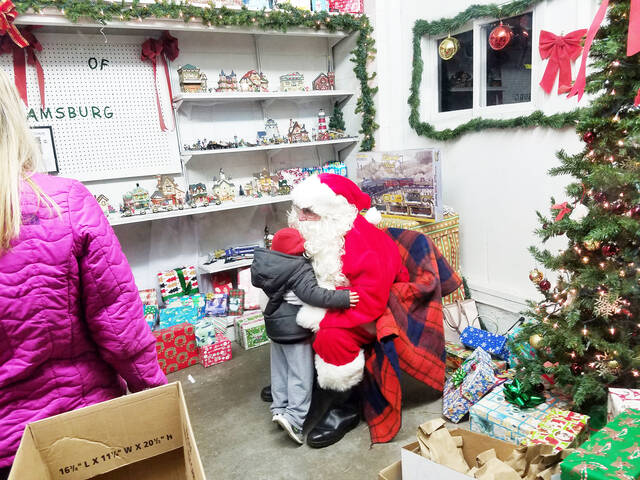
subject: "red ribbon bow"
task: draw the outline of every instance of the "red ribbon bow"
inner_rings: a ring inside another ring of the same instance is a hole
[[[571,213],[572,209],[571,207],[568,207],[568,202],[563,202],[565,203],[553,205],[551,208],[553,210],[559,210],[559,212],[555,219],[556,222],[561,220],[565,217],[564,216]]]
[[[592,43],[606,14],[609,3],[609,0],[603,0],[601,5],[588,31],[583,52],[580,69],[575,83],[568,96],[570,97],[578,95],[578,101],[582,98],[586,85],[586,64]],[[631,0],[630,5],[628,34],[627,45],[627,56],[632,56],[640,51],[640,0]],[[639,89],[634,101],[635,106],[640,105],[640,89]]]
[[[0,54],[8,53],[12,53],[13,57],[14,75],[14,81],[17,89],[24,103],[28,106],[26,64],[33,66],[36,70],[41,102],[43,109],[45,105],[45,81],[43,68],[35,54],[36,51],[42,51],[42,46],[33,33],[32,30],[39,27],[32,26],[22,27],[20,33],[27,43],[26,47],[22,48],[12,42],[9,37],[3,36],[0,37]]]
[[[556,76],[559,72],[558,94],[569,92],[571,88],[572,81],[571,62],[576,60],[579,56],[582,50],[581,40],[587,32],[586,28],[569,33],[564,36],[559,36],[547,31],[541,31],[539,49],[542,59],[550,59],[540,84],[546,93],[551,93],[555,80]]]
[[[13,23],[18,14],[13,3],[9,0],[0,0],[0,36],[8,35],[11,39],[18,47],[23,48],[29,45],[29,42],[21,34],[17,27]]]
[[[145,41],[142,45],[141,61],[149,60],[153,66],[155,88],[156,90],[156,102],[158,111],[160,127],[163,132],[168,130],[163,117],[160,102],[157,81],[157,67],[158,57],[163,64],[170,98],[173,98],[171,89],[168,65],[166,59],[172,61],[176,59],[179,53],[178,42],[176,38],[165,32],[160,40],[151,38]]]

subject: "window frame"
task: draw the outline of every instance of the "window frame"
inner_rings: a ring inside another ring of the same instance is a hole
[[[439,112],[439,66],[438,45],[442,38],[426,36],[422,38],[423,59],[425,66],[422,80],[423,92],[430,92],[421,104],[423,118],[429,118],[430,123],[438,123],[453,127],[478,117],[497,119],[506,119],[529,114],[542,108],[544,97],[542,89],[538,88],[538,80],[541,74],[538,50],[540,31],[538,25],[544,25],[544,12],[547,6],[543,3],[520,14],[532,13],[532,52],[531,75],[531,100],[527,102],[514,103],[490,106],[486,106],[487,68],[487,42],[482,28],[487,24],[500,20],[488,17],[473,20],[462,28],[451,32],[451,36],[466,32],[473,31],[473,108],[444,112]]]

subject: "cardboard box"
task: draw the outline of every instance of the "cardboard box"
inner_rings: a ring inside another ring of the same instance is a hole
[[[262,313],[258,311],[252,315],[246,315],[240,318],[236,322],[236,341],[246,350],[254,348],[269,343],[270,341],[266,333],[265,321]]]
[[[402,465],[401,461],[398,461],[380,471],[378,475],[378,480],[402,480]]]
[[[427,459],[420,455],[420,450],[418,441],[402,447],[401,454],[402,480],[431,480],[435,479],[448,480],[466,480],[473,478]],[[497,457],[503,461],[508,458],[516,447],[506,442],[488,437],[484,435],[460,429],[454,429],[449,431],[453,437],[462,437],[463,441],[462,451],[465,459],[470,466],[475,466],[478,454],[490,449],[495,449]]]
[[[194,330],[193,325],[186,323],[165,329],[152,332],[156,339],[156,349],[158,361],[163,373],[167,374],[194,365],[198,362],[198,355]]]
[[[126,396],[31,423],[26,426],[9,478],[11,480],[82,480],[97,477],[110,480],[134,479],[139,480],[202,480],[206,479],[194,437],[180,382],[167,385]]]
[[[201,364],[206,367],[225,362],[231,360],[232,356],[232,352],[231,341],[219,333],[215,344],[204,346],[198,349]]]

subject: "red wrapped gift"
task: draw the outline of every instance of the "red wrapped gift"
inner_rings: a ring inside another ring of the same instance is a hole
[[[207,345],[199,348],[199,355],[201,364],[205,367],[228,361],[232,358],[232,352],[231,341],[221,334],[216,334],[216,343],[212,345]]]
[[[364,0],[329,0],[329,7],[330,11],[335,12],[355,14],[360,14],[364,12]]]
[[[193,325],[187,323],[183,323],[168,328],[152,332],[156,338],[156,346],[158,362],[162,370],[165,374],[173,372],[194,365],[198,362],[198,354],[196,344],[195,334]]]

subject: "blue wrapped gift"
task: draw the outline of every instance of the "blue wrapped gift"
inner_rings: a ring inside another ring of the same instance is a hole
[[[195,294],[190,296],[175,297],[167,300],[166,308],[187,307],[197,307],[199,317],[203,317],[205,314],[205,309],[206,303],[204,294]]]
[[[194,325],[194,329],[196,340],[196,345],[199,347],[210,345],[214,345],[217,341],[216,330],[216,323],[214,319],[206,317],[201,319]]]
[[[448,380],[445,384],[443,395],[443,415],[454,423],[461,421],[469,411],[469,409],[497,384],[490,355],[479,347]]]
[[[165,308],[159,310],[159,329],[162,329],[174,326],[186,322],[191,324],[195,324],[201,316],[200,317],[198,307],[194,306],[176,306],[178,307]]]
[[[152,330],[155,328],[158,316],[158,310],[159,310],[157,305],[143,305],[144,309],[144,316],[146,322]]]
[[[480,329],[473,327],[466,327],[460,336],[460,340],[463,345],[472,348],[481,348],[495,356],[504,360],[508,360],[509,355],[509,351],[507,347],[507,337],[500,335],[494,334],[485,330]]]
[[[254,10],[271,9],[273,8],[273,0],[243,0],[243,4],[250,10]]]
[[[313,0],[311,1],[312,5],[312,10],[315,11],[329,11],[329,0]]]
[[[516,342],[515,339],[520,331],[522,330],[522,327],[515,327],[507,336],[508,340],[507,345],[510,354],[508,358],[510,367],[514,367],[520,364],[524,360],[533,360],[536,356],[536,350],[527,342],[522,341]]]
[[[215,293],[211,294],[207,294],[207,298],[205,306],[205,312],[204,312],[206,316],[223,316],[227,315],[228,311],[228,295],[225,293]]]

